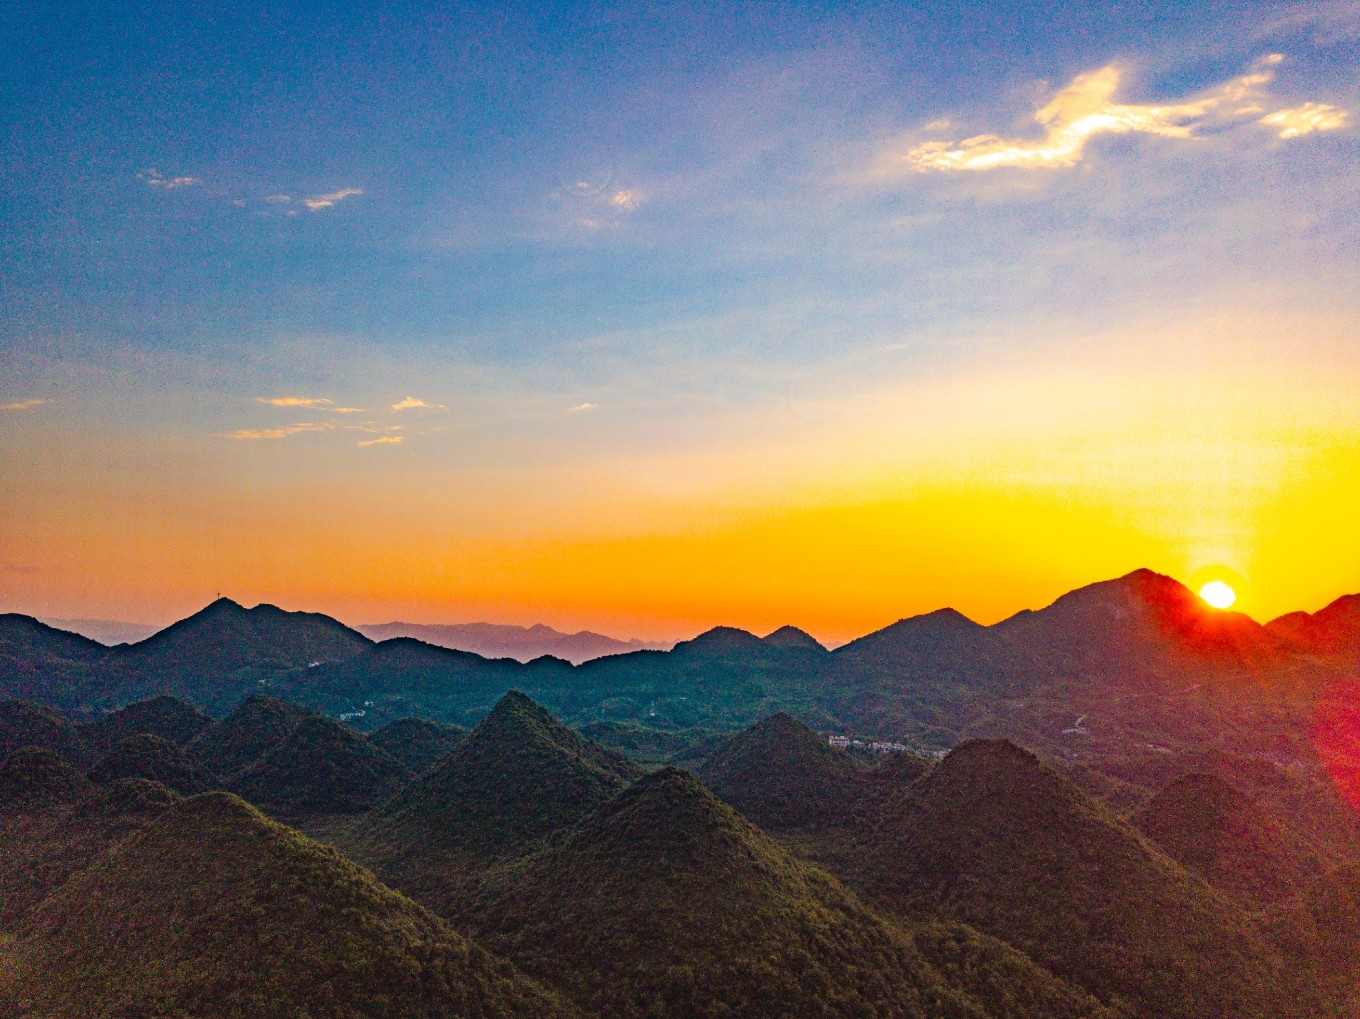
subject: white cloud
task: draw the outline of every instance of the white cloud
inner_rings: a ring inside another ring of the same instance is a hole
[[[362,448],[380,445],[390,445],[401,444],[404,440],[404,436],[383,436],[381,437],[358,441],[355,446]]]
[[[18,401],[4,404],[0,404],[0,411],[18,411],[27,410],[47,403],[46,400],[38,398],[28,398]]]
[[[610,196],[609,203],[614,209],[625,212],[634,212],[640,207],[642,200],[641,192],[635,189],[620,189]]]
[[[363,195],[363,190],[359,188],[345,188],[337,191],[303,199],[303,203],[308,210],[315,212],[323,209],[332,207],[339,202],[353,196]]]
[[[575,414],[590,411],[598,408],[598,404],[590,402],[585,402],[568,408],[567,412]]]
[[[181,176],[167,177],[158,170],[153,168],[149,168],[138,173],[137,177],[151,186],[170,190],[202,184],[202,179],[191,176]]]
[[[227,438],[242,440],[275,440],[290,437],[298,434],[323,432],[332,430],[334,426],[328,423],[310,422],[302,422],[293,425],[276,428],[252,429],[242,429],[223,435]]]
[[[1279,129],[1279,137],[1286,139],[1296,138],[1318,131],[1336,130],[1346,125],[1348,112],[1329,104],[1306,103],[1297,107],[1281,110],[1260,118],[1259,123]]]
[[[448,407],[441,404],[433,404],[417,398],[407,396],[402,400],[391,405],[391,410],[398,412],[411,409],[425,409],[443,411],[447,411]]]
[[[1088,141],[1098,135],[1140,133],[1179,139],[1195,138],[1197,130],[1212,123],[1239,123],[1264,111],[1265,88],[1274,78],[1274,69],[1284,58],[1274,53],[1260,60],[1253,71],[1183,100],[1158,104],[1128,104],[1115,101],[1122,82],[1122,71],[1116,64],[1077,76],[1033,116],[1044,132],[1042,138],[1008,138],[986,133],[957,141],[934,140],[917,143],[904,152],[896,149],[879,155],[875,176],[893,176],[902,172],[981,171],[1005,167],[1027,169],[1073,167],[1082,160]],[[1328,130],[1344,122],[1345,112],[1330,106],[1307,104],[1294,110],[1284,110],[1258,118],[1261,123],[1282,127],[1281,136],[1289,138],[1314,130]],[[948,121],[934,121],[929,127],[939,129]]]

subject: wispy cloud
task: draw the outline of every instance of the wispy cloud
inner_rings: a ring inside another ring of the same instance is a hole
[[[429,403],[425,401],[411,396],[407,396],[402,400],[391,405],[391,410],[397,412],[413,409],[425,409],[441,411],[447,411],[448,407],[444,405]]]
[[[277,440],[300,434],[330,431],[334,428],[333,424],[321,422],[304,422],[282,427],[255,429],[242,429],[228,433],[223,437],[241,440]]]
[[[1360,40],[1360,0],[1323,0],[1323,2],[1310,2],[1297,4],[1285,9],[1278,17],[1265,23],[1259,35],[1263,37],[1306,33],[1314,43],[1326,46]]]
[[[1279,128],[1279,136],[1284,139],[1296,138],[1318,131],[1326,131],[1338,129],[1345,126],[1348,118],[1348,112],[1329,104],[1306,103],[1297,107],[1281,110],[1260,118],[1260,124]]]
[[[138,178],[153,187],[170,190],[193,186],[202,184],[202,179],[186,175],[168,177],[155,168],[148,168],[138,173]]]
[[[0,404],[0,411],[19,411],[31,409],[47,403],[46,400],[38,398],[28,398],[18,401],[4,404]]]
[[[401,444],[404,440],[404,436],[383,436],[381,437],[358,441],[355,445],[360,448],[382,445],[392,445]]]
[[[573,414],[587,412],[598,408],[598,404],[591,402],[585,402],[568,408],[567,412]]]
[[[1346,113],[1331,106],[1311,104],[1258,117],[1264,110],[1264,88],[1274,79],[1274,69],[1284,58],[1275,53],[1261,60],[1253,71],[1181,101],[1159,104],[1129,104],[1114,101],[1124,78],[1121,69],[1114,64],[1076,77],[1033,116],[1045,133],[1038,139],[1010,138],[985,133],[959,141],[931,140],[880,155],[875,176],[885,177],[904,172],[957,171],[982,171],[1006,167],[1026,169],[1073,167],[1083,159],[1088,141],[1100,135],[1140,133],[1179,139],[1194,138],[1198,130],[1211,124],[1242,123],[1249,117],[1269,126],[1281,126],[1281,137],[1292,138],[1312,131],[1333,129],[1344,124]]]
[[[351,197],[364,194],[363,190],[359,188],[344,188],[334,192],[306,198],[302,200],[307,209],[313,212],[332,207],[339,202]]]
[[[325,398],[321,398],[294,396],[282,396],[280,397],[256,397],[257,402],[276,407],[287,408],[304,408],[344,414],[353,413],[366,413],[364,408],[336,406],[332,400]]]

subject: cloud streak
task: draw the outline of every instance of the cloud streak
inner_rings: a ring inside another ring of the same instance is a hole
[[[306,198],[302,200],[307,209],[313,212],[332,207],[345,199],[364,194],[363,190],[359,188],[344,188],[333,192]]]
[[[239,440],[278,440],[301,434],[331,431],[334,426],[328,423],[316,422],[302,422],[292,425],[275,428],[251,429],[240,429],[230,433],[226,433],[224,437]]]
[[[1006,167],[1024,169],[1070,168],[1082,161],[1089,140],[1105,134],[1143,134],[1187,140],[1209,124],[1240,123],[1249,116],[1268,126],[1279,127],[1281,138],[1294,138],[1308,133],[1335,129],[1345,123],[1347,113],[1332,106],[1312,103],[1260,117],[1265,87],[1274,79],[1274,68],[1284,58],[1275,53],[1260,61],[1254,70],[1195,96],[1166,104],[1129,104],[1115,101],[1124,77],[1119,67],[1112,65],[1077,76],[1033,116],[1044,132],[1042,138],[1008,138],[993,134],[981,134],[959,141],[931,140],[914,145],[905,152],[891,151],[880,157],[877,167],[879,177],[904,172],[983,171]]]
[[[279,397],[256,397],[257,402],[276,407],[285,408],[304,408],[344,414],[353,413],[365,413],[364,408],[346,407],[337,407],[332,400],[325,398],[319,398],[295,396],[283,396]]]
[[[46,404],[46,400],[38,398],[28,398],[18,401],[4,404],[0,404],[0,411],[19,411],[28,410]]]
[[[391,411],[398,412],[414,409],[424,409],[448,412],[448,407],[441,404],[433,404],[411,396],[407,396],[402,400],[391,405]]]
[[[365,440],[361,440],[356,443],[357,448],[363,448],[381,445],[394,445],[401,444],[404,440],[404,436],[383,436],[381,437]]]
[[[155,168],[149,168],[138,173],[137,177],[150,186],[166,190],[171,190],[200,185],[204,182],[199,178],[187,175],[168,177]]]

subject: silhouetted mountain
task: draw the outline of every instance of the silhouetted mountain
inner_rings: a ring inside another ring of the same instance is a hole
[[[1282,616],[1266,624],[1266,628],[1269,632],[1318,654],[1331,655],[1353,655],[1360,652],[1360,595],[1348,595],[1337,599],[1316,613],[1296,612]]]
[[[413,777],[409,769],[356,732],[337,722],[312,714],[300,720],[281,740],[232,778],[232,789],[263,809],[289,817],[321,813],[351,813],[373,808],[387,799]]]
[[[372,744],[399,761],[416,774],[424,773],[453,748],[468,734],[466,728],[417,718],[407,718],[392,722],[369,734],[368,738]]]
[[[490,715],[430,772],[407,787],[386,806],[370,827],[368,841],[383,873],[399,887],[438,900],[448,881],[495,859],[524,852],[535,839],[572,826],[627,785],[640,771],[626,758],[589,741],[564,726],[526,696],[513,691],[502,698]]]
[[[868,768],[828,744],[827,740],[782,711],[731,737],[702,763],[697,775],[720,798],[765,830],[780,832],[830,824],[849,816],[868,785]]]
[[[904,667],[922,661],[935,661],[942,655],[976,655],[979,651],[978,639],[987,629],[951,608],[945,608],[925,614],[907,618],[841,646],[834,652],[840,661],[871,661],[877,665]]]
[[[140,733],[120,740],[91,770],[90,779],[97,783],[104,784],[121,779],[141,778],[160,783],[182,795],[193,795],[206,791],[214,785],[212,777],[206,770],[172,742],[151,733]]]
[[[60,618],[43,618],[42,622],[55,628],[78,634],[106,646],[128,643],[134,643],[144,640],[158,632],[162,627],[152,625],[111,620],[78,618],[74,619]]]
[[[91,783],[63,757],[50,749],[30,746],[13,752],[0,761],[0,814],[19,814],[48,809],[54,805],[73,803],[88,792]]]
[[[536,975],[561,985],[592,1014],[608,1019],[649,1015],[780,1017],[807,1019],[860,1016],[982,1016],[989,1014],[943,980],[924,960],[906,934],[877,918],[825,873],[797,861],[685,773],[667,768],[639,780],[575,829],[537,853],[493,873],[470,908],[474,933]],[[1051,1016],[1090,1014],[1073,991],[1053,992]],[[1041,974],[1050,993],[1057,982]]]
[[[121,702],[161,693],[176,696],[205,709],[233,708],[262,682],[297,668],[346,659],[373,646],[367,638],[320,613],[288,612],[267,604],[248,609],[222,597],[199,612],[168,627],[141,643],[110,649],[108,662],[119,681]]]
[[[1224,891],[1249,895],[1263,901],[1272,901],[1299,893],[1304,881],[1298,862],[1298,850],[1282,822],[1223,779],[1213,775],[1193,774],[1176,780],[1131,816],[1131,821],[1169,856]]]
[[[218,776],[229,776],[254,763],[283,741],[300,724],[311,716],[310,712],[291,704],[267,696],[251,696],[230,715],[203,731],[185,747],[193,757]]]
[[[799,628],[789,625],[785,625],[762,638],[765,643],[774,647],[787,648],[800,648],[816,651],[826,651],[825,647],[812,636]]]
[[[78,728],[56,712],[30,702],[18,700],[0,701],[0,758],[26,747],[38,747],[52,750],[74,765],[81,766],[89,759],[89,747]]]
[[[95,748],[107,753],[120,739],[144,733],[159,736],[178,746],[184,745],[212,724],[213,720],[186,702],[167,696],[159,696],[125,706],[83,726],[81,731]]]
[[[687,655],[700,654],[727,654],[757,649],[763,646],[761,638],[745,630],[727,626],[716,626],[687,641],[681,641],[672,648],[674,653]]]
[[[46,625],[30,616],[0,613],[0,697],[32,699],[44,704],[72,707],[80,703],[90,675],[97,671],[107,652],[105,647],[84,637]]]
[[[562,1017],[570,1011],[545,992],[334,852],[271,821],[234,796],[212,792],[177,805],[57,889],[18,927],[0,982],[3,995],[35,1015],[190,1015],[206,1017],[331,1015],[437,1017]]]
[[[599,657],[645,649],[662,650],[669,649],[670,643],[647,642],[635,639],[621,640],[590,631],[566,633],[542,624],[527,627],[486,623],[452,624],[418,624],[393,622],[384,624],[359,626],[357,630],[377,642],[402,637],[414,638],[428,644],[469,652],[488,658],[513,658],[524,663],[543,656],[551,656],[577,664]]]
[[[1281,964],[1247,926],[1239,913],[1030,754],[1004,741],[973,741],[958,748],[875,825],[860,834],[845,873],[872,901],[905,915],[955,918],[1010,942],[1059,975],[1081,984],[1105,1002],[1129,1001],[1148,1014],[1164,1018],[1278,1015]]]

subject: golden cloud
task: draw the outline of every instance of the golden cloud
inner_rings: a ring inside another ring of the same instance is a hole
[[[1077,76],[1033,116],[1045,133],[1038,139],[1008,138],[986,133],[959,141],[926,141],[901,152],[888,152],[877,161],[880,177],[904,170],[917,171],[980,171],[1006,167],[1026,169],[1072,167],[1082,160],[1088,140],[1100,135],[1141,133],[1171,138],[1194,138],[1197,129],[1211,122],[1233,122],[1262,112],[1263,88],[1274,79],[1274,68],[1284,58],[1274,53],[1260,61],[1255,70],[1183,101],[1161,104],[1128,104],[1114,101],[1123,79],[1120,67],[1112,65]],[[1261,123],[1282,128],[1280,136],[1290,138],[1316,130],[1327,130],[1344,124],[1346,113],[1328,105],[1306,104],[1293,110],[1283,110],[1260,118]],[[948,120],[933,122],[932,127],[948,125]]]
[[[400,444],[404,441],[404,436],[383,436],[381,437],[358,441],[355,445],[360,448],[382,445],[394,444]]]
[[[48,401],[38,398],[28,398],[18,401],[4,404],[0,404],[0,411],[18,411],[27,410],[44,404]]]
[[[364,194],[363,190],[358,188],[345,188],[337,191],[303,199],[303,204],[311,211],[315,212],[323,209],[332,207],[339,202],[347,198]]]
[[[398,412],[411,409],[426,409],[442,411],[447,411],[448,407],[441,404],[433,404],[417,398],[409,396],[400,401],[391,405],[391,410]]]
[[[227,434],[223,437],[240,440],[277,440],[299,434],[330,431],[334,426],[328,423],[304,422],[277,428],[255,429],[241,429]]]

